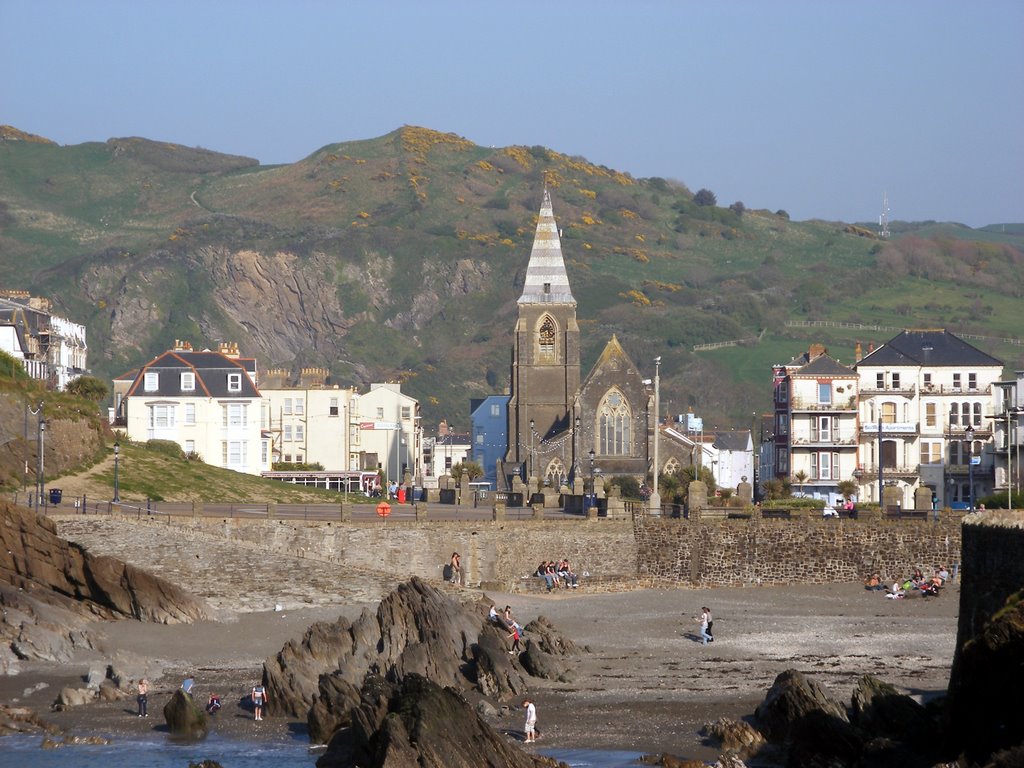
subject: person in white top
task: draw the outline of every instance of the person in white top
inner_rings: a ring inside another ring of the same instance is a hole
[[[531,700],[527,699],[522,702],[526,710],[526,718],[524,728],[525,738],[525,742],[532,742],[536,741],[536,708],[534,704]]]

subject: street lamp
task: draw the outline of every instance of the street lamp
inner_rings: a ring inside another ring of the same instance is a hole
[[[578,435],[580,428],[580,417],[576,415],[574,422],[572,456],[573,460],[572,474],[574,481],[579,472],[578,457]]]
[[[116,440],[113,446],[114,460],[114,489],[113,502],[118,503],[120,502],[119,493],[119,461],[120,445]]]
[[[661,356],[659,355],[654,360],[656,366],[654,382],[654,403],[655,415],[653,445],[653,488],[648,501],[650,514],[655,515],[660,514],[661,504],[659,489],[659,446],[660,424],[660,372]]]
[[[529,479],[534,478],[534,449],[535,427],[535,420],[531,419],[529,423],[530,429],[530,450]]]
[[[595,481],[595,470],[594,466],[595,462],[595,452],[592,448],[589,452],[590,468],[590,488],[589,505],[594,507],[596,503],[595,498],[596,494]]]
[[[974,507],[973,458],[974,453],[973,448],[974,431],[973,427],[968,426],[965,431],[965,436],[967,444],[968,469],[969,479],[969,503],[970,513],[974,513]]]

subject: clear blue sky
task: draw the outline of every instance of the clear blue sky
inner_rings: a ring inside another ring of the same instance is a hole
[[[264,163],[294,162],[328,143],[379,136],[407,123],[453,132],[482,145],[540,144],[639,176],[661,176],[712,189],[722,205],[741,200],[749,207],[787,210],[796,219],[876,220],[887,190],[893,219],[958,221],[974,226],[1024,219],[1024,2],[832,2],[702,2],[524,1],[312,2],[100,0],[0,0],[0,121],[68,145],[133,135],[255,157]]]

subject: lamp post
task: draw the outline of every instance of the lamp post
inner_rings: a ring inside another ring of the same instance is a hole
[[[596,502],[595,498],[596,494],[595,479],[595,452],[592,448],[589,452],[590,468],[590,483],[589,504],[590,507],[595,506]]]
[[[965,435],[967,448],[969,483],[969,507],[970,513],[974,513],[974,491],[973,478],[974,454],[973,447],[974,431],[973,427],[968,426],[965,431]]]
[[[660,371],[661,355],[654,359],[655,364],[654,393],[654,406],[655,414],[653,444],[653,487],[648,502],[649,512],[653,515],[660,515],[661,507],[659,488],[659,471],[660,467],[659,456],[660,414]]]
[[[534,478],[534,449],[535,427],[535,420],[531,419],[529,423],[530,429],[530,445],[529,468],[529,479]]]
[[[113,446],[114,460],[114,474],[113,485],[114,489],[112,502],[120,503],[119,492],[119,461],[120,445],[116,440]]]
[[[574,420],[572,455],[573,464],[571,472],[574,482],[579,472],[578,455],[578,435],[580,428],[580,417],[576,416]]]

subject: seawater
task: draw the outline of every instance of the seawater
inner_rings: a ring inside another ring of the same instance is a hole
[[[77,745],[45,750],[40,747],[41,737],[18,735],[0,737],[0,768],[139,768],[186,768],[205,759],[215,760],[225,768],[313,768],[318,754],[310,751],[304,738],[270,741],[248,742],[226,739],[213,734],[204,741],[193,743],[178,743],[165,738],[120,740],[108,745]],[[564,762],[573,768],[631,768],[638,765],[639,753],[590,750],[544,749],[540,753]]]

